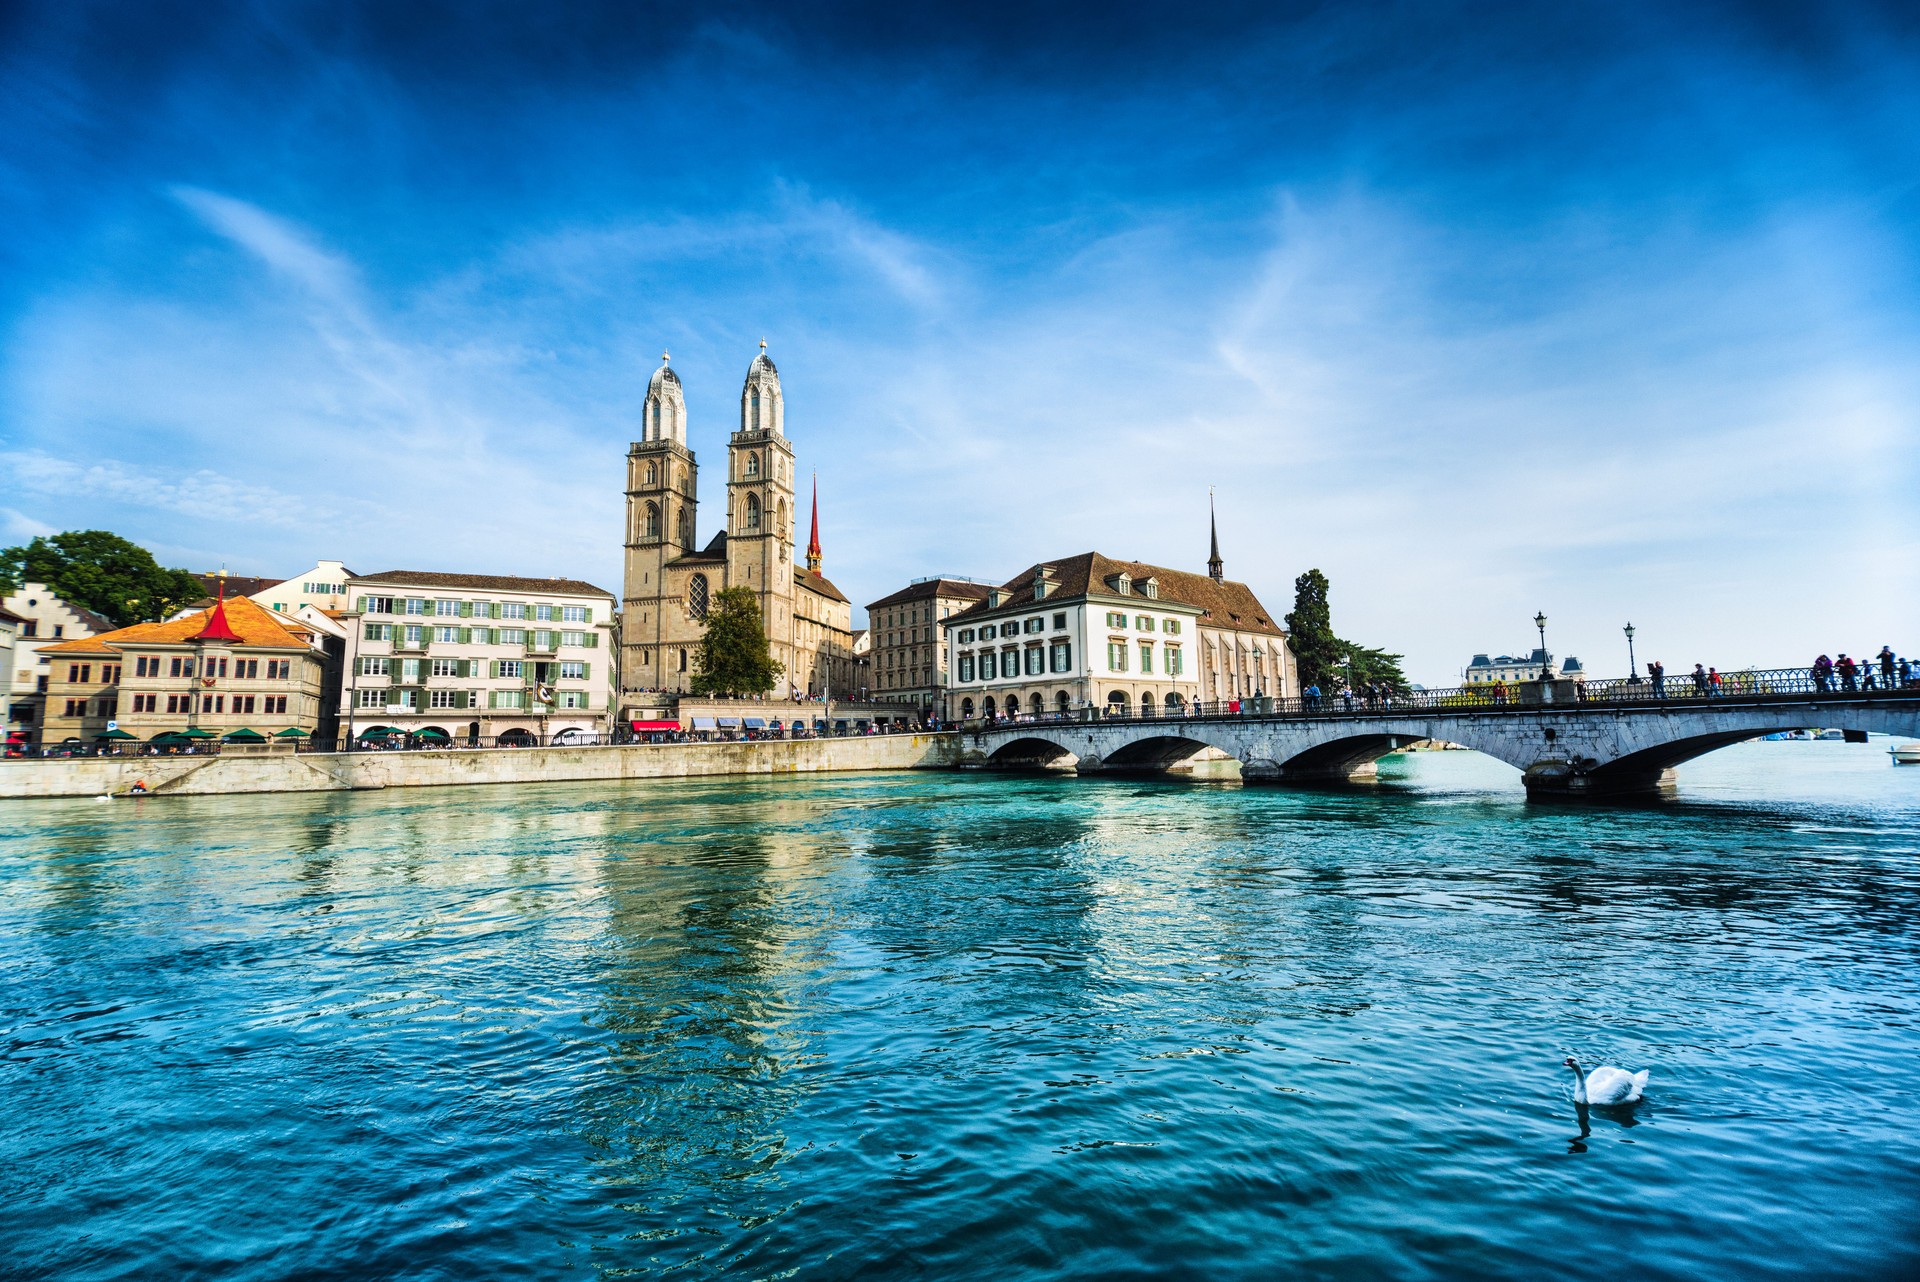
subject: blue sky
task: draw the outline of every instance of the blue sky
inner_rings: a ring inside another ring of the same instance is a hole
[[[1227,569],[1284,611],[1298,571],[1326,570],[1342,634],[1407,653],[1416,680],[1446,682],[1474,652],[1527,646],[1541,608],[1554,646],[1605,673],[1625,668],[1622,622],[1667,665],[1800,662],[1819,650],[1920,649],[1920,12],[1902,5],[1274,5],[921,8],[466,4],[66,4],[0,8],[0,535],[111,527],[190,567],[293,575],[325,555],[353,566],[581,576],[618,590],[623,456],[647,376],[667,347],[688,389],[692,444],[715,479],[747,364],[764,335],[781,369],[801,466],[819,472],[828,573],[859,603],[936,571],[994,579],[1078,549],[1201,569],[1208,487],[1216,489]],[[703,541],[724,511],[717,487],[702,506]]]

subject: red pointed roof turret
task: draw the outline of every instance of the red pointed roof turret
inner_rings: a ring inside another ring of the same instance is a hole
[[[232,628],[226,616],[224,604],[225,574],[223,569],[216,603],[206,615],[206,621],[201,630],[189,639],[195,641],[239,642],[241,638]]]
[[[806,560],[808,571],[819,574],[822,559],[822,551],[819,538],[818,517],[817,473],[813,479],[812,509],[810,539],[806,551]]]

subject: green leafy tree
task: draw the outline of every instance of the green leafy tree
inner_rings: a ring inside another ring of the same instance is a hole
[[[148,550],[109,531],[87,530],[34,538],[24,546],[0,549],[0,588],[10,593],[27,581],[43,582],[66,601],[101,613],[117,626],[160,620],[187,604],[208,594],[202,582],[184,569],[162,567]]]
[[[772,659],[764,629],[758,598],[748,587],[733,587],[720,591],[713,599],[699,651],[699,670],[692,683],[694,694],[717,697],[740,697],[768,693],[785,670],[783,665]]]
[[[1301,687],[1316,685],[1330,690],[1346,683],[1350,662],[1353,682],[1363,685],[1383,685],[1394,692],[1404,692],[1408,686],[1400,665],[1401,655],[1343,640],[1332,631],[1328,579],[1316,568],[1297,576],[1294,609],[1286,616],[1290,647],[1295,655]]]

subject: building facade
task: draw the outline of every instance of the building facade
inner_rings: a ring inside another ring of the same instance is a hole
[[[1284,630],[1245,584],[1224,579],[1217,553],[1206,576],[1089,553],[1032,566],[972,606],[941,621],[951,674],[946,713],[951,720],[1094,710],[1180,716],[1195,702],[1213,704],[1260,696],[1287,697],[1298,693],[1296,669]]]
[[[1462,679],[1465,685],[1489,685],[1499,682],[1510,684],[1541,679],[1544,667],[1548,679],[1561,678],[1572,680],[1585,680],[1585,671],[1577,658],[1569,656],[1557,665],[1550,652],[1536,647],[1526,655],[1503,655],[1491,657],[1484,653],[1475,654],[1463,672]]]
[[[620,689],[633,694],[690,692],[708,609],[720,590],[746,587],[758,598],[771,655],[785,670],[775,696],[844,697],[853,691],[851,607],[843,593],[821,574],[817,496],[803,564],[794,559],[797,471],[793,446],[784,431],[784,398],[778,374],[762,343],[742,387],[739,430],[732,434],[727,449],[725,525],[703,546],[698,545],[698,466],[689,446],[683,385],[666,361],[650,380],[642,411],[642,435],[627,455],[625,566],[622,604]]]
[[[26,746],[45,742],[41,733],[51,672],[50,663],[43,654],[44,648],[65,640],[82,639],[112,630],[112,622],[93,611],[64,601],[43,583],[29,582],[0,601],[0,605],[18,618],[7,676],[7,739]]]
[[[42,744],[76,741],[90,744],[116,730],[139,741],[192,730],[217,739],[238,733],[266,741],[294,729],[312,737],[326,719],[325,658],[315,633],[289,618],[272,613],[246,597],[237,597],[181,618],[114,629],[45,646],[48,682]]]
[[[614,692],[614,600],[609,592],[582,581],[391,570],[347,579],[351,608],[339,614],[347,633],[338,716],[349,739],[378,739],[393,731],[461,742],[506,741],[546,744],[606,731]]]
[[[923,715],[945,715],[949,671],[941,638],[941,621],[984,600],[992,585],[960,578],[937,577],[914,580],[908,587],[869,604],[870,656],[867,680],[872,701],[909,704],[922,710]]]

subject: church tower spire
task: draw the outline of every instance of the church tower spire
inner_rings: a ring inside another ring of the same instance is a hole
[[[818,515],[817,473],[812,480],[811,523],[810,538],[805,555],[807,567],[810,573],[818,574],[822,563],[822,551],[819,538]]]
[[[1210,552],[1208,563],[1208,573],[1210,578],[1217,582],[1222,581],[1224,576],[1223,562],[1220,555],[1217,531],[1217,520],[1214,514],[1214,504],[1212,491],[1210,487],[1209,496]]]

